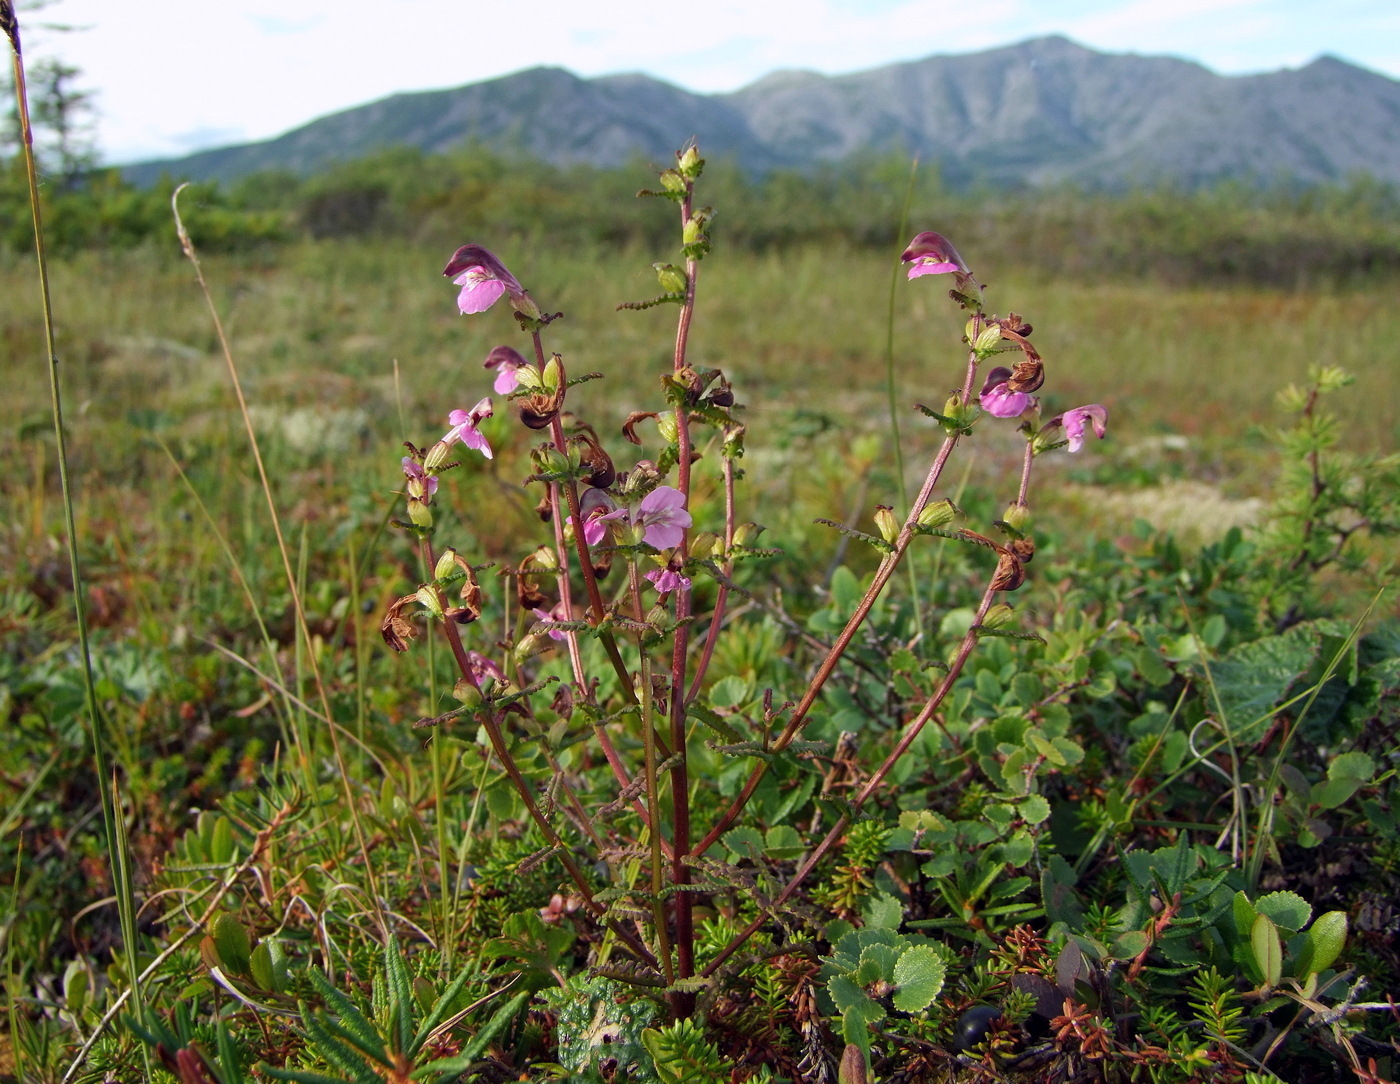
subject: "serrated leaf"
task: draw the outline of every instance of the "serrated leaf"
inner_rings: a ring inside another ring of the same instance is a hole
[[[1259,913],[1243,891],[1237,891],[1232,898],[1232,909],[1236,930],[1240,938],[1248,936]]]
[[[751,680],[739,675],[729,675],[716,682],[709,692],[708,699],[711,705],[720,708],[738,708],[752,698],[754,686]]]
[[[867,928],[877,928],[897,930],[903,920],[903,906],[897,898],[886,893],[881,893],[867,902],[861,910],[861,915]]]
[[[724,845],[734,857],[735,862],[745,859],[757,861],[763,857],[765,846],[764,838],[757,829],[750,826],[740,826],[725,832],[721,839]]]
[[[1267,915],[1261,914],[1256,918],[1251,931],[1251,944],[1255,962],[1263,977],[1263,984],[1268,987],[1277,986],[1282,976],[1282,947],[1277,928]]]
[[[1371,757],[1363,752],[1354,751],[1341,754],[1331,760],[1328,766],[1328,778],[1332,780],[1344,780],[1355,781],[1358,785],[1364,785],[1370,782],[1375,772],[1375,764]]]
[[[844,1013],[861,1002],[870,1000],[863,988],[849,974],[839,973],[831,977],[827,985],[827,989],[838,1011]]]
[[[1048,800],[1040,794],[1032,794],[1019,802],[1017,807],[1021,817],[1030,825],[1039,825],[1049,818],[1051,810]]]
[[[893,997],[893,1006],[903,1012],[916,1012],[927,1008],[935,999],[943,987],[946,976],[946,965],[942,956],[931,946],[915,945],[899,956],[894,969],[894,980],[898,988]]]
[[[1310,904],[1300,896],[1290,891],[1276,891],[1262,896],[1254,902],[1254,908],[1260,915],[1267,915],[1276,926],[1290,932],[1296,932],[1306,926],[1311,917],[1312,909]]]
[[[892,982],[896,962],[900,954],[899,946],[886,944],[872,944],[866,946],[862,951],[855,978],[861,986],[867,987],[879,981]]]

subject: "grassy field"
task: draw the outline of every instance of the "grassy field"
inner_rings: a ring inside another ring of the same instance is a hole
[[[274,751],[303,740],[265,681],[254,612],[268,622],[278,664],[307,691],[306,668],[222,356],[189,265],[171,251],[73,255],[53,268],[54,307],[98,666],[145,883],[189,853],[174,850],[196,812],[227,792],[262,786]],[[337,718],[364,746],[355,763],[382,837],[396,841],[428,885],[424,829],[444,782],[426,783],[421,741],[406,725],[435,706],[421,662],[392,659],[375,631],[386,604],[418,581],[414,549],[384,523],[398,508],[404,439],[424,446],[491,387],[480,360],[497,343],[528,344],[504,310],[464,320],[439,272],[448,252],[378,241],[325,241],[204,261],[257,422]],[[1023,314],[1046,361],[1049,412],[1096,401],[1109,409],[1109,437],[1078,456],[1046,457],[1032,495],[1053,559],[1089,553],[1097,538],[1137,553],[1152,532],[1131,533],[1138,517],[1194,546],[1256,521],[1283,465],[1268,432],[1283,421],[1275,398],[1316,364],[1341,365],[1360,379],[1331,399],[1347,452],[1392,453],[1400,435],[1400,327],[1391,286],[1307,293],[1245,287],[1182,288],[1141,280],[1100,283],[1022,274],[990,253],[962,252],[989,286],[989,307]],[[749,582],[762,590],[835,565],[841,540],[809,529],[818,514],[868,527],[876,503],[898,503],[884,353],[895,254],[807,247],[756,255],[727,255],[718,249],[702,266],[691,364],[723,368],[745,408],[750,453],[740,518],[762,520],[788,555]],[[15,873],[5,945],[12,1001],[78,956],[103,959],[115,921],[76,912],[105,893],[86,768],[40,322],[31,260],[0,256],[0,323],[9,380],[0,408],[3,702],[18,739],[0,760],[0,802],[29,827],[3,839],[5,873]],[[581,386],[570,400],[623,462],[622,418],[659,405],[658,376],[670,367],[674,311],[615,312],[616,303],[654,296],[653,253],[508,249],[499,253],[545,309],[567,314],[545,334],[575,375],[598,370],[606,379]],[[916,483],[942,433],[912,405],[941,406],[964,369],[960,316],[938,281],[899,278],[894,284],[893,364],[907,480]],[[516,475],[534,438],[503,411],[483,427],[498,451],[442,525],[486,559],[505,561],[539,526]],[[946,492],[990,519],[1014,496],[1023,441],[1008,424],[980,425]],[[1074,587],[1046,584],[1036,604],[1045,620],[1065,620]],[[465,855],[478,812],[455,775],[453,797]],[[1393,539],[1370,543],[1377,566],[1393,558]],[[145,917],[153,929],[180,917],[157,908]],[[390,765],[381,784],[365,755]]]

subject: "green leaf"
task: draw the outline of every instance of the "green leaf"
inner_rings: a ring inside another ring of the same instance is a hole
[[[248,934],[236,917],[228,913],[223,913],[215,921],[212,932],[212,938],[221,963],[230,973],[240,976],[248,975],[250,968],[251,946]]]
[[[1232,904],[1234,921],[1238,935],[1242,938],[1249,934],[1259,913],[1243,891],[1237,891],[1233,897]]]
[[[835,974],[828,983],[827,988],[838,1011],[842,1013],[846,1013],[861,1002],[870,1000],[863,988],[848,974]]]
[[[274,939],[268,939],[259,942],[250,955],[250,973],[255,983],[264,990],[283,992],[286,986],[287,964],[280,942]]]
[[[1370,782],[1375,772],[1375,763],[1367,753],[1353,751],[1341,754],[1334,758],[1328,766],[1328,778],[1335,780],[1347,780],[1354,781],[1359,785],[1364,785]]]
[[[867,902],[861,910],[861,914],[867,928],[898,929],[903,920],[903,906],[897,898],[886,893],[881,893]]]
[[[801,856],[807,848],[799,832],[789,825],[778,825],[768,830],[765,836],[765,851],[769,858],[778,861],[792,860]]]
[[[756,828],[749,826],[742,826],[729,830],[720,838],[736,862],[746,859],[758,861],[763,857],[765,849],[765,840]]]
[[[856,981],[863,986],[867,987],[877,982],[893,982],[895,966],[901,951],[899,946],[886,944],[872,944],[866,946],[862,951],[859,965],[855,974]]]
[[[894,980],[898,988],[893,997],[894,1007],[903,1012],[916,1012],[927,1008],[935,999],[944,985],[946,974],[946,965],[944,959],[933,947],[926,945],[914,945],[900,955],[894,969]]]
[[[1028,824],[1037,825],[1048,819],[1051,811],[1049,803],[1041,794],[1033,794],[1018,802],[1018,808],[1020,815]]]
[[[1120,960],[1130,960],[1135,959],[1150,945],[1150,939],[1145,931],[1139,930],[1129,930],[1119,935],[1113,942],[1109,951],[1112,958]]]
[[[489,1020],[457,1055],[431,1062],[414,1071],[412,1078],[416,1080],[431,1073],[451,1074],[439,1080],[455,1079],[455,1075],[466,1070],[483,1056],[492,1041],[527,1006],[531,996],[530,991],[526,990],[519,993],[495,1012]]]
[[[741,706],[753,697],[753,681],[740,675],[731,675],[717,681],[711,689],[708,697],[710,704],[717,708],[736,708]]]
[[[1295,964],[1295,975],[1300,978],[1326,970],[1339,956],[1346,940],[1348,921],[1346,913],[1340,910],[1327,912],[1320,916],[1304,934],[1303,948]]]
[[[1295,682],[1310,670],[1321,646],[1321,631],[1314,626],[1303,623],[1278,636],[1271,636],[1240,645],[1212,666],[1211,674],[1224,716],[1240,737],[1240,729],[1266,718]]]
[[[887,1014],[884,1008],[872,999],[862,994],[861,999],[842,1012],[842,1036],[846,1042],[855,1044],[868,1052],[871,1042],[870,1028],[885,1019]]]
[[[1264,985],[1270,987],[1276,986],[1282,977],[1282,947],[1277,928],[1267,915],[1261,914],[1255,920],[1251,933],[1251,942],[1254,958],[1263,976]]]
[[[1290,932],[1296,932],[1306,925],[1311,917],[1312,909],[1308,902],[1293,892],[1285,891],[1277,891],[1260,897],[1254,904],[1254,908],[1259,914],[1268,916],[1274,925]]]

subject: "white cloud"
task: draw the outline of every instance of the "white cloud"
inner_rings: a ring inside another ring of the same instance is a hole
[[[1303,63],[1325,50],[1388,73],[1400,73],[1400,8],[1390,0],[1332,0],[1320,10],[1313,0],[1173,0],[988,0],[977,7],[960,0],[781,0],[710,0],[699,14],[649,0],[540,0],[527,6],[457,0],[58,0],[36,17],[30,56],[57,53],[83,70],[87,85],[99,91],[102,148],[114,159],[184,153],[202,131],[218,142],[269,137],[317,117],[398,91],[455,86],[542,64],[564,66],[586,76],[637,69],[702,93],[735,89],[778,67],[842,73],[933,54],[974,51],[1049,33],[1063,33],[1097,49],[1186,55],[1224,72],[1262,70]],[[41,33],[38,19],[88,27],[69,34]]]

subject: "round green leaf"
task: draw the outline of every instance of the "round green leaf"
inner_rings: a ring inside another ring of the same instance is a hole
[[[894,968],[894,980],[898,988],[893,996],[893,1003],[896,1009],[905,1012],[916,1012],[928,1007],[938,995],[945,982],[946,966],[942,956],[931,946],[915,945],[901,954]]]

